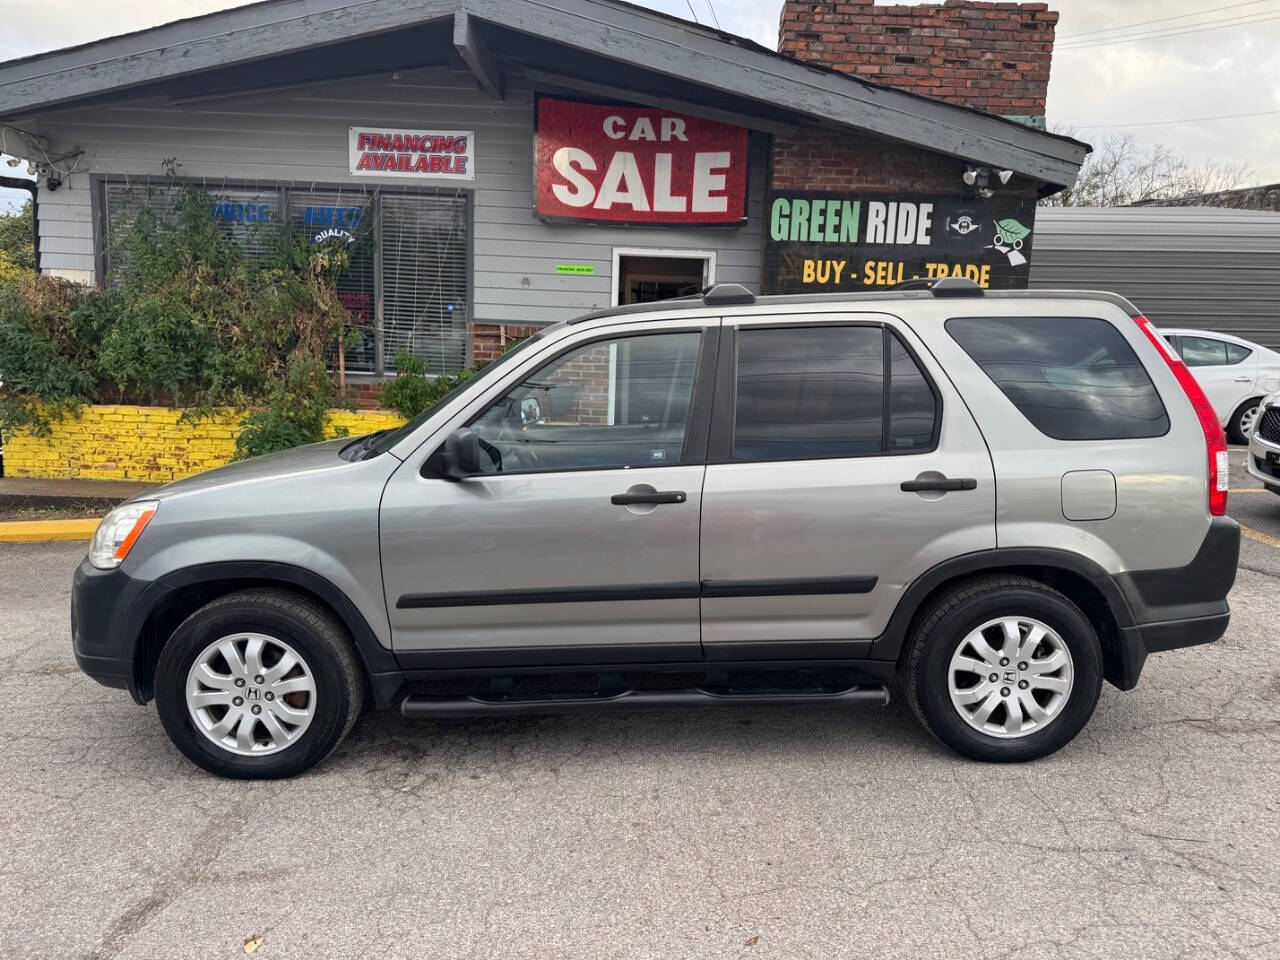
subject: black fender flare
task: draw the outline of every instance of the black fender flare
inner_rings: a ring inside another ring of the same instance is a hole
[[[1012,568],[1037,568],[1064,571],[1080,576],[1094,586],[1106,602],[1123,638],[1135,624],[1131,607],[1115,578],[1095,561],[1081,554],[1054,548],[1012,547],[978,551],[949,559],[931,568],[910,584],[899,601],[884,632],[873,643],[870,656],[874,659],[897,661],[902,651],[910,625],[928,596],[946,582],[989,571]],[[1118,654],[1125,662],[1123,671],[1127,673],[1134,653],[1121,642]],[[1142,655],[1135,667],[1140,670],[1146,655],[1139,642],[1138,651]]]
[[[131,605],[127,617],[127,635],[142,638],[146,624],[161,603],[178,592],[188,588],[216,582],[242,582],[246,585],[291,588],[317,597],[333,611],[351,636],[368,678],[376,707],[383,708],[394,702],[403,685],[403,672],[392,651],[381,644],[364,616],[343,591],[325,578],[305,568],[275,561],[220,561],[180,568],[148,583]],[[139,704],[151,698],[150,678],[146,676],[148,654],[145,642],[137,642],[135,650],[134,673],[130,691]]]

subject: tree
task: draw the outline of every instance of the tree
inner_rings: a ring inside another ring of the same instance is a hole
[[[18,211],[10,213],[0,213],[0,259],[18,269],[33,270],[35,266],[35,252],[32,219],[32,201],[28,200]]]
[[[1106,137],[1094,145],[1094,151],[1085,160],[1075,185],[1042,202],[1050,206],[1085,206],[1089,207],[1122,206],[1152,200],[1170,200],[1236,188],[1252,180],[1255,174],[1248,164],[1207,161],[1194,164],[1159,142],[1145,148],[1140,146],[1130,134]]]

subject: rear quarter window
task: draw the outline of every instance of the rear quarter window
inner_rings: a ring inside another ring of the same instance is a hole
[[[1104,440],[1158,437],[1169,431],[1168,414],[1142,363],[1122,335],[1107,320],[1084,317],[966,317],[947,320],[946,331],[1039,431],[1058,440]]]

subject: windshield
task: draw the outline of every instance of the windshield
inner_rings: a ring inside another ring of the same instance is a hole
[[[506,352],[497,360],[484,367],[473,377],[460,383],[431,406],[422,411],[402,426],[379,435],[364,455],[365,459],[377,456],[391,449],[464,391],[483,383],[504,369],[524,350],[550,333],[559,329],[564,324],[558,323],[544,328]]]

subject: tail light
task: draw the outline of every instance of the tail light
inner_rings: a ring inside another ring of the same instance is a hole
[[[1229,479],[1229,461],[1226,440],[1216,414],[1202,389],[1182,360],[1144,316],[1138,315],[1133,318],[1138,326],[1163,357],[1191,403],[1203,431],[1208,459],[1208,502],[1211,515],[1221,516],[1226,514]]]

